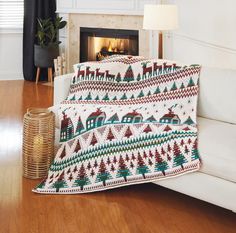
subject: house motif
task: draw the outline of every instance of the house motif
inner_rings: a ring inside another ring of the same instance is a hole
[[[172,111],[172,108],[167,109],[169,110],[169,113],[164,115],[164,116],[160,118],[160,123],[173,124],[180,124],[181,122],[179,116]]]
[[[142,121],[143,120],[143,116],[135,110],[134,111],[129,113],[124,116],[123,115],[122,122],[123,123],[138,123]]]
[[[98,108],[96,112],[91,113],[88,117],[86,121],[86,129],[88,130],[93,128],[98,127],[103,125],[106,117],[106,114],[99,109],[101,108]]]
[[[72,139],[74,135],[74,128],[73,123],[71,119],[72,118],[67,117],[67,116],[63,111],[63,118],[61,122],[61,128],[60,137],[60,141],[66,141]]]

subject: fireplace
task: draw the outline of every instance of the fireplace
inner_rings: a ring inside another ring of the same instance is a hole
[[[110,29],[98,28],[90,28],[80,27],[80,62],[93,61],[97,61],[101,60],[106,57],[117,54],[122,55],[139,55],[139,31],[137,30]]]

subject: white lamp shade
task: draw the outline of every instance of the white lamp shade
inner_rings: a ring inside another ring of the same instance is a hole
[[[144,12],[143,29],[152,30],[170,30],[177,29],[178,27],[178,9],[176,5],[145,5],[144,10]]]

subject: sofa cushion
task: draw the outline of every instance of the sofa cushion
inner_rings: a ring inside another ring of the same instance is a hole
[[[199,149],[200,155],[202,162],[201,172],[218,177],[231,181],[236,182],[236,147],[235,149],[236,143],[236,125],[208,119],[199,117],[198,119],[199,135]]]
[[[236,98],[236,93],[235,89],[236,85],[236,70],[224,69],[206,67],[202,67],[200,79],[200,89],[199,102],[198,115],[202,117],[223,121],[236,124],[236,107],[234,102]]]

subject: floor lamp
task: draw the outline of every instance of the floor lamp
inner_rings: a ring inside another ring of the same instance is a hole
[[[178,10],[176,5],[145,5],[144,10],[143,29],[150,30],[158,30],[159,32],[158,56],[159,59],[163,59],[163,31],[169,30],[173,30],[178,28]]]

